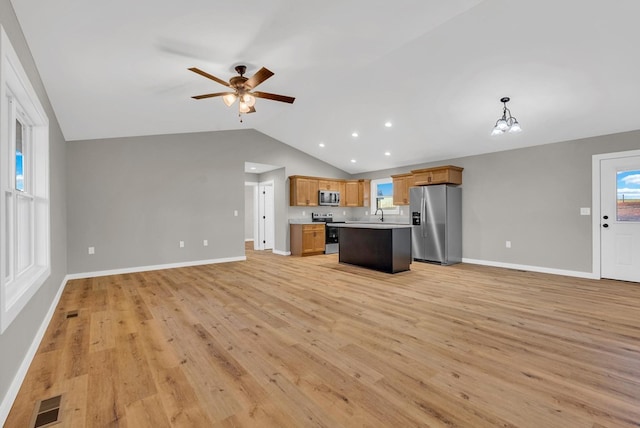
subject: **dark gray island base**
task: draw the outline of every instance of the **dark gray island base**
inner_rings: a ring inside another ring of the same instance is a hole
[[[389,273],[395,273],[409,270],[411,261],[411,225],[371,224],[340,224],[339,229],[339,262],[356,265]]]

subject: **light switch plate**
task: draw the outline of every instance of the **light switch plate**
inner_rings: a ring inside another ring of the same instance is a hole
[[[590,208],[588,207],[581,207],[580,210],[580,215],[586,216],[590,215]]]
[[[92,247],[88,247],[88,254],[91,255],[95,254],[95,247],[91,246]]]

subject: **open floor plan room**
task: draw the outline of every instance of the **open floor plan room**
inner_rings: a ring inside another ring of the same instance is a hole
[[[81,279],[68,283],[6,423],[5,427],[26,427],[33,416],[36,401],[62,395],[59,419],[64,427],[394,427],[637,427],[640,423],[640,316],[640,287],[635,283],[605,280],[598,281],[464,264],[445,267],[414,262],[410,271],[392,275],[337,263],[337,254],[303,258],[283,258],[267,252],[247,252],[247,261]]]

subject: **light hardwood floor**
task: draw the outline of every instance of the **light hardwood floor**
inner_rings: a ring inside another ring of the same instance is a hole
[[[68,427],[427,427],[640,427],[640,284],[604,280],[595,281],[462,264],[448,267],[414,263],[409,272],[391,275],[337,263],[337,254],[298,258],[248,251],[248,261],[70,281],[7,421],[6,427],[26,427],[37,399],[63,394],[61,426]],[[66,319],[66,312],[79,310],[79,317]]]

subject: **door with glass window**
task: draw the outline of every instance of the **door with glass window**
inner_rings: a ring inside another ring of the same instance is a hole
[[[633,156],[600,160],[601,193],[600,222],[601,246],[601,277],[606,278],[640,282],[640,156]]]

